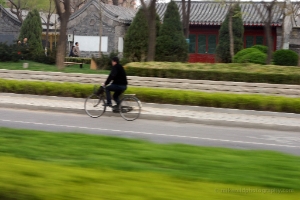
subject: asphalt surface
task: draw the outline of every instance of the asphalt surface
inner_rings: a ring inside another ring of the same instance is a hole
[[[198,124],[172,122],[153,120],[141,119],[131,122],[126,121],[119,116],[105,116],[95,119],[91,118],[86,115],[71,113],[64,113],[44,111],[34,111],[22,109],[16,109],[0,108],[0,126],[22,129],[26,129],[41,130],[59,132],[69,132],[84,133],[104,135],[143,139],[161,143],[178,143],[205,146],[221,147],[241,149],[262,150],[272,150],[291,154],[300,155],[300,133],[296,132],[269,130],[264,130],[252,128],[225,127],[219,126],[213,126]]]

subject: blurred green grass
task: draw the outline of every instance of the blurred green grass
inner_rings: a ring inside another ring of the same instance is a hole
[[[204,181],[275,188],[284,188],[300,190],[300,157],[270,151],[238,150],[222,148],[201,147],[176,144],[157,144],[139,140],[131,140],[122,138],[101,136],[80,134],[51,133],[39,131],[23,130],[17,130],[5,128],[0,128],[0,156],[9,156],[34,160],[44,161],[55,164],[86,168],[86,170],[93,169],[99,170],[108,169],[143,172],[152,172],[167,175],[184,180],[195,181]]]
[[[51,65],[40,63],[35,62],[31,61],[26,61],[22,60],[18,62],[0,62],[0,69],[17,70],[24,70],[52,72],[56,72],[73,73],[95,74],[109,74],[110,71],[108,70],[91,70],[90,68],[90,64],[83,64],[83,68],[80,68],[78,64],[74,65],[67,66],[66,65],[64,70],[58,70],[58,69],[55,65]],[[25,69],[23,67],[23,63],[29,63],[29,67]]]
[[[89,200],[166,200],[170,199],[177,200],[215,199],[230,200],[254,200],[258,199],[269,200],[278,200],[282,199],[297,200],[300,194],[299,191],[288,190],[283,193],[271,193],[274,189],[258,187],[216,183],[214,182],[204,182],[189,180],[184,180],[177,178],[150,172],[127,172],[118,170],[104,169],[89,169],[73,166],[63,166],[51,163],[26,159],[0,156],[0,199],[5,200]],[[251,191],[247,193],[231,192],[235,190]]]

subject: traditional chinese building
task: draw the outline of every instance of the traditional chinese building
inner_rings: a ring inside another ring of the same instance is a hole
[[[223,3],[211,1],[202,1],[200,2],[192,2],[191,7],[190,20],[189,25],[190,29],[189,38],[189,62],[215,62],[215,52],[218,42],[219,29],[227,14],[231,3]],[[240,4],[244,26],[244,48],[247,48],[257,44],[266,45],[266,39],[264,31],[265,16],[268,14],[264,2],[240,2]],[[273,50],[280,49],[282,46],[283,36],[282,32],[283,16],[283,4],[277,3],[273,10],[273,16],[271,22],[271,27],[273,46]],[[300,21],[296,21],[300,6],[299,4],[292,4],[291,10],[293,11],[286,22],[288,28],[290,27],[286,36],[287,37],[299,37],[300,33],[294,29],[293,31],[294,35],[291,35],[292,27],[300,27]],[[168,4],[157,4],[157,12],[162,19]],[[177,2],[177,4],[181,13],[181,2]]]

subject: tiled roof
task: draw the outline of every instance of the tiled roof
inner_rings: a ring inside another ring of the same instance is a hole
[[[55,29],[54,25],[55,23],[55,18],[57,22],[57,26],[59,26],[59,23],[57,19],[58,19],[58,15],[53,13],[51,16],[50,21],[50,25],[49,29],[52,30],[50,29]],[[48,13],[39,12],[41,18],[42,26],[42,27],[44,30],[47,29],[46,23],[47,19],[47,17]],[[10,8],[4,8],[4,9],[9,16],[16,21],[21,24],[21,23],[17,17],[16,15],[11,12]],[[26,10],[23,10],[22,13],[22,19],[24,20],[28,14],[30,12]]]
[[[21,22],[17,19],[15,15],[13,15],[10,11],[5,8],[2,7],[2,5],[0,5],[0,11],[4,13],[13,21],[20,26],[21,26]]]
[[[224,3],[209,1],[203,1],[199,2],[191,2],[190,25],[219,25],[223,22],[230,7],[230,3]],[[264,25],[264,20],[258,10],[259,9],[265,16],[267,12],[265,7],[264,2],[241,2],[240,4],[241,10],[243,14],[243,19],[244,25],[256,26],[260,26]],[[281,26],[282,22],[282,11],[280,4],[276,4],[274,10],[273,9],[274,14],[272,20],[272,26]],[[157,5],[157,12],[162,20],[167,7],[167,3],[161,3]],[[182,6],[181,2],[176,1],[179,8],[179,12],[181,15]],[[293,4],[294,7],[300,7],[296,4]]]
[[[102,9],[104,14],[111,19],[115,20],[116,21],[127,24],[130,24],[136,13],[136,9],[129,8],[120,6],[116,6],[102,3],[102,1],[100,5],[97,0],[91,0],[80,9],[74,13],[70,16],[70,20],[78,16],[86,10],[89,6],[93,4],[96,8],[100,10],[101,7]]]

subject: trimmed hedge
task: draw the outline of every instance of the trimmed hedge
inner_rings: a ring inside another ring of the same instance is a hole
[[[284,84],[293,84],[300,85],[300,68],[296,67],[279,66],[269,65],[261,65],[245,63],[243,64],[233,63],[229,64],[215,63],[217,64],[199,63],[185,63],[163,62],[152,62],[142,63],[135,62],[131,63],[128,63],[125,67],[127,75],[132,76],[154,77],[167,78],[175,78],[184,79],[203,80],[226,81],[244,82],[261,83]]]
[[[126,93],[135,93],[140,100],[144,102],[185,105],[201,106],[225,108],[242,109],[253,110],[270,111],[281,112],[300,113],[300,98],[294,98],[273,96],[257,95],[252,95],[221,93],[210,93],[194,91],[150,88],[134,87],[129,87],[126,91]],[[93,85],[89,84],[67,83],[44,82],[38,81],[24,81],[0,79],[0,92],[41,95],[58,96],[84,98],[93,92]]]
[[[279,50],[278,50],[273,53],[273,61],[275,65],[280,65],[293,66],[297,66],[298,64],[298,54],[295,52],[291,50],[283,49]]]

